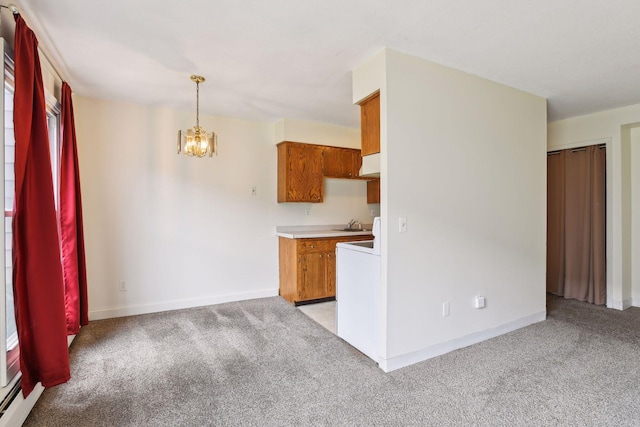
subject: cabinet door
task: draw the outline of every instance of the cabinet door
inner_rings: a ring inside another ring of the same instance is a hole
[[[326,252],[318,252],[316,253],[300,254],[299,259],[301,276],[299,286],[299,301],[326,297]]]
[[[323,185],[322,166],[322,146],[289,142],[285,142],[278,146],[278,202],[305,202],[318,203],[322,202]]]
[[[355,178],[359,176],[359,171],[361,166],[362,158],[361,160],[360,150],[354,149],[349,149],[333,147],[324,147],[323,152],[322,172],[325,177],[338,178]]]
[[[335,285],[336,281],[336,267],[335,252],[335,248],[331,251],[327,251],[326,256],[326,272],[327,276],[326,283],[326,297],[335,297],[336,293],[336,289]]]
[[[378,93],[365,101],[361,105],[361,126],[362,156],[368,155],[380,152],[380,97]]]
[[[380,180],[372,180],[367,182],[367,203],[372,204],[376,203],[380,203]]]

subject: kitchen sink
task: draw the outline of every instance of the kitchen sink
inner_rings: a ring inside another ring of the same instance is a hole
[[[335,229],[335,231],[339,231],[354,232],[367,232],[372,230],[370,229],[364,228],[360,229],[356,228],[344,228],[342,229]]]

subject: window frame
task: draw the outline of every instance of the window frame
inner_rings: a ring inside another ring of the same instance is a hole
[[[7,179],[5,170],[6,128],[6,121],[9,120],[6,113],[6,105],[8,101],[4,91],[8,90],[13,94],[15,89],[14,82],[14,67],[13,52],[4,39],[0,45],[3,61],[2,74],[3,90],[1,95],[3,111],[1,120],[2,128],[2,150],[0,150],[0,159],[3,171],[3,183],[1,190],[4,209],[4,216],[2,250],[5,266],[2,283],[2,290],[0,297],[0,310],[2,314],[0,322],[0,386],[4,387],[16,382],[20,376],[19,352],[17,332],[7,337],[7,317],[9,313],[7,309],[7,286],[12,286],[12,282],[8,280],[8,263],[13,261],[7,259],[7,218],[11,218],[13,214],[13,207],[5,206],[6,202],[5,185]]]

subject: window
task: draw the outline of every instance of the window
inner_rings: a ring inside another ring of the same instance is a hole
[[[13,127],[13,95],[14,91],[13,70],[13,62],[7,53],[5,46],[3,75],[4,87],[2,101],[3,106],[4,144],[3,156],[4,174],[4,242],[3,246],[5,266],[4,285],[4,291],[1,296],[3,300],[1,306],[3,308],[2,325],[0,329],[0,386],[4,387],[9,384],[19,371],[19,365],[18,340],[15,319],[12,279],[12,219],[13,201],[15,190],[14,165],[15,143]]]

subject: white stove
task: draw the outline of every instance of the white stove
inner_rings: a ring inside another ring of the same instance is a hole
[[[380,217],[375,217],[372,232],[375,240],[370,241],[343,243],[337,244],[336,253],[336,325],[337,335],[378,363],[379,351],[378,347],[379,339],[379,328],[378,324],[380,305]]]

